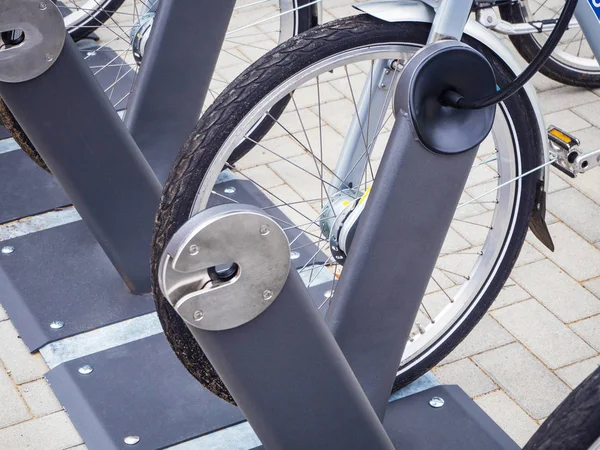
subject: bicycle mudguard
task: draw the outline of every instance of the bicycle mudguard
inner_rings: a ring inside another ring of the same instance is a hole
[[[434,9],[421,1],[411,0],[390,0],[386,1],[378,1],[355,5],[353,7],[366,14],[388,22],[413,22],[432,23],[435,16]],[[522,72],[523,66],[515,57],[511,51],[503,42],[487,29],[476,22],[469,20],[465,25],[464,33],[470,37],[482,43],[500,58],[511,70],[516,76]],[[545,123],[536,92],[531,83],[526,83],[524,89],[537,119],[537,125],[542,145],[540,161],[547,164],[550,160],[550,156]],[[545,220],[545,210],[538,208],[536,202],[530,225],[532,232],[552,251],[554,247]],[[544,168],[539,171],[539,177],[542,196],[548,191],[550,165],[546,164]]]

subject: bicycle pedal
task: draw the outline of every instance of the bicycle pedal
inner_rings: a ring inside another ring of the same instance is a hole
[[[580,142],[575,136],[555,126],[550,126],[548,130],[548,137],[553,150],[556,156],[553,166],[574,179],[579,174],[584,173],[600,164],[600,149],[591,152],[585,153],[579,148]]]

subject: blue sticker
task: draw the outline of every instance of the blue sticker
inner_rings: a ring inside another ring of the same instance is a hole
[[[591,6],[595,14],[599,21],[600,21],[600,0],[588,0],[588,2]]]

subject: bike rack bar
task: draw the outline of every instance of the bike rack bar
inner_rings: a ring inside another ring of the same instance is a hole
[[[151,36],[143,56],[142,62],[131,97],[128,102],[125,122],[138,145],[146,155],[153,152],[170,152],[175,157],[192,130],[200,115],[236,0],[160,0],[158,10],[152,26]]]
[[[480,144],[491,130],[495,108],[477,111],[453,110],[453,121],[442,113],[441,120],[435,120],[438,113],[445,108],[428,104],[454,81],[460,87],[478,97],[494,87],[494,76],[488,63],[475,51],[455,41],[441,41],[420,51],[405,67],[398,84],[394,105],[396,119],[365,209],[361,217],[348,261],[342,272],[326,318],[331,330],[379,417],[383,418],[397,370],[426,289]],[[463,77],[461,58],[466,59],[479,81]],[[440,82],[435,73],[444,73],[447,81]],[[431,107],[423,116],[419,113]],[[452,71],[459,75],[453,80]]]
[[[150,275],[149,264],[154,216],[160,199],[161,185],[115,110],[84,61],[74,42],[68,36],[61,52],[49,69],[39,76],[24,82],[0,82],[0,94],[59,182],[129,288],[135,293],[150,292]],[[55,8],[52,2],[47,2],[47,8]],[[63,27],[56,32],[66,33]],[[39,9],[39,3],[35,2],[34,7]]]

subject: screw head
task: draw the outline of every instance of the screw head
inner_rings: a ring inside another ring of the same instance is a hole
[[[191,244],[188,250],[190,255],[194,256],[198,254],[199,252],[199,248],[197,245],[193,244]]]
[[[269,234],[270,233],[270,229],[268,225],[266,224],[262,225],[261,224],[260,231],[259,229],[261,235],[265,236]]]
[[[128,445],[134,445],[140,442],[140,438],[139,436],[135,436],[131,435],[133,436],[128,436],[124,438],[124,443]]]
[[[203,311],[199,310],[197,310],[196,312],[195,310],[193,317],[195,321],[201,321],[203,318]]]
[[[45,56],[46,61],[48,62],[52,62],[54,58],[50,53],[46,53]]]
[[[290,258],[291,260],[295,260],[299,258],[300,257],[300,253],[296,251],[292,251],[290,254]]]
[[[93,372],[93,370],[94,370],[92,366],[88,364],[81,366],[78,370],[79,373],[83,375],[87,375]]]
[[[46,2],[41,2],[39,5],[40,10],[45,10],[47,9],[47,5]]]
[[[4,255],[8,255],[14,253],[15,249],[15,247],[11,246],[3,246],[1,252]]]
[[[431,407],[436,408],[441,408],[444,404],[445,403],[443,398],[439,397],[434,397],[430,399],[429,403]]]
[[[59,320],[55,320],[50,323],[50,327],[53,329],[59,329],[63,327],[64,327],[65,323],[64,322]]]
[[[232,186],[229,186],[224,189],[224,193],[228,194],[232,194],[236,192],[236,188]]]
[[[387,86],[385,83],[381,83],[383,84],[380,84],[380,88],[384,89],[388,87]]]
[[[270,300],[273,296],[273,292],[270,290],[265,290],[263,293],[263,299],[266,301]]]
[[[489,16],[487,18],[487,22],[490,23],[494,22],[493,21],[493,17]]]

